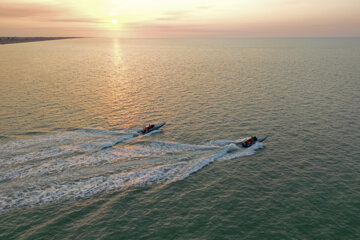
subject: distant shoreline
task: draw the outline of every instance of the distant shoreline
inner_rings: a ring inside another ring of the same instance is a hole
[[[0,44],[9,44],[20,43],[33,42],[40,41],[59,40],[66,39],[81,38],[79,37],[0,37]]]

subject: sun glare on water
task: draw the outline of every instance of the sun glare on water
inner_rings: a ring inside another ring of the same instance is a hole
[[[115,24],[117,24],[117,20],[116,19],[112,19],[112,23]]]

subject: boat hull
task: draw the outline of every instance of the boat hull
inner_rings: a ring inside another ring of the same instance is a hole
[[[150,133],[151,132],[160,128],[166,124],[166,122],[163,122],[155,125],[153,125],[155,126],[150,129],[146,131],[145,129],[139,131],[139,133],[144,134]]]

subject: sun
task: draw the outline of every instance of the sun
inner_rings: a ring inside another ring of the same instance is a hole
[[[114,24],[117,24],[117,20],[116,19],[112,19],[112,21],[110,21]]]

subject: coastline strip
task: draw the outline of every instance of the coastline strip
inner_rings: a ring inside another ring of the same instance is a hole
[[[80,37],[0,37],[0,44],[8,44],[21,43],[32,42],[41,41],[58,40],[69,39],[78,38]]]

